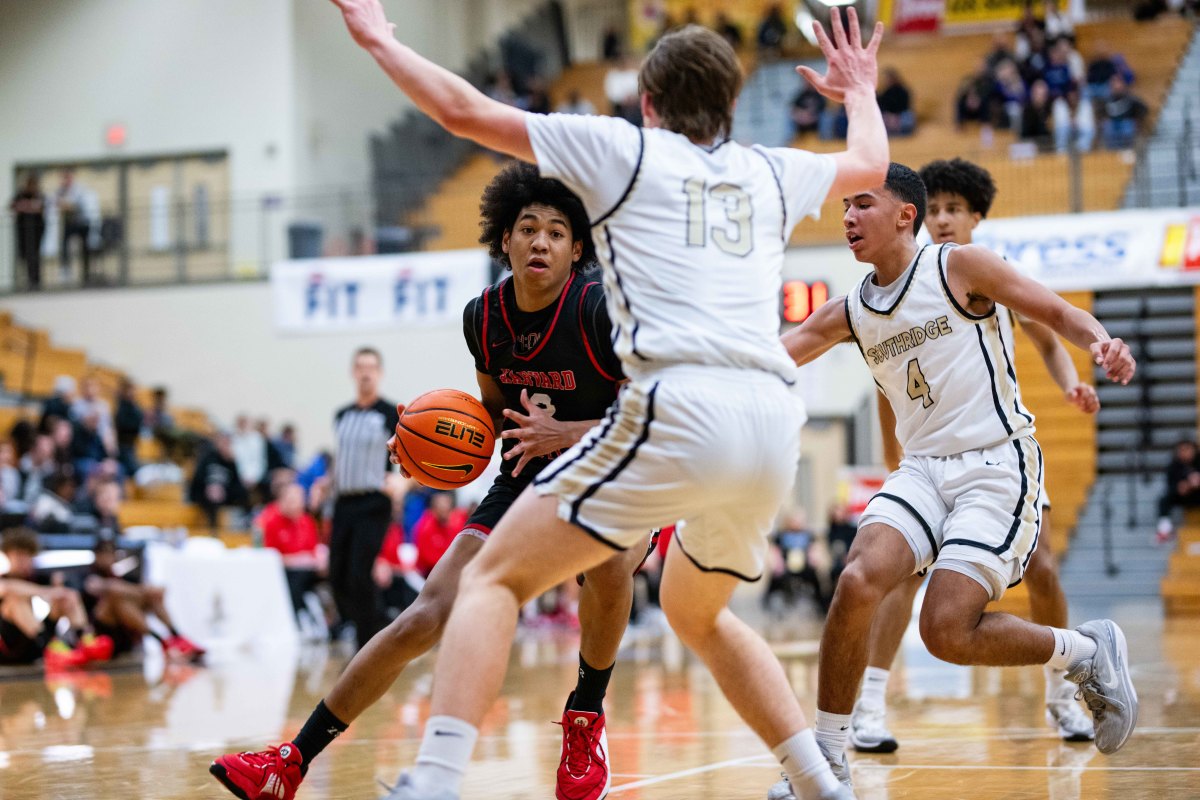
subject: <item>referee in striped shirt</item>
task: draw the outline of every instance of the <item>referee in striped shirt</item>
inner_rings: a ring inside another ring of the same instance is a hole
[[[334,460],[334,484],[336,493],[330,545],[329,578],[340,615],[355,625],[357,641],[360,649],[385,625],[386,619],[380,592],[372,577],[372,570],[391,520],[392,502],[383,489],[390,466],[386,444],[398,422],[395,404],[380,397],[379,386],[382,376],[382,359],[378,350],[363,346],[354,353],[352,372],[357,394],[355,402],[339,410],[335,417],[336,454]]]

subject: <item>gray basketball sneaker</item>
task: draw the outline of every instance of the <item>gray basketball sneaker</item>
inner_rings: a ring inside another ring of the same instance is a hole
[[[841,793],[836,793],[832,795],[823,795],[820,800],[852,800],[854,796],[850,770],[847,757],[844,752],[839,763],[834,763],[830,758],[824,747],[818,741],[818,745],[826,756],[834,776],[840,783],[842,787]],[[798,800],[785,774],[782,779],[769,789],[767,800]]]
[[[1139,707],[1137,695],[1128,671],[1128,654],[1126,640],[1120,628],[1110,620],[1092,620],[1080,626],[1075,630],[1097,642],[1097,652],[1091,660],[1082,663],[1067,673],[1067,679],[1079,685],[1079,693],[1093,715],[1096,748],[1102,753],[1111,754],[1119,750],[1131,735],[1136,725]]]
[[[401,773],[395,786],[389,788],[389,792],[380,800],[460,800],[460,795],[447,791],[442,791],[432,795],[422,793],[418,794],[412,784],[410,775],[406,773]]]

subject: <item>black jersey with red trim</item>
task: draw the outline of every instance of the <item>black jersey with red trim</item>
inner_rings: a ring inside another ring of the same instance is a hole
[[[557,419],[565,421],[599,420],[616,398],[618,386],[624,377],[611,340],[612,328],[601,283],[574,272],[557,300],[542,310],[527,313],[518,309],[511,275],[470,301],[464,310],[464,334],[478,371],[494,378],[502,390],[506,407],[525,414],[519,395],[526,389],[533,403],[549,411]],[[530,479],[553,459],[553,455],[533,459],[518,477]],[[509,476],[516,461],[502,461],[502,473]],[[515,446],[517,440],[504,440],[503,451]],[[505,420],[504,429],[514,428],[515,423]]]

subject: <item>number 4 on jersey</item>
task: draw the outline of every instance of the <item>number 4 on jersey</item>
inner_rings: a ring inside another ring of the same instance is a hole
[[[932,396],[931,389],[924,376],[919,365],[918,359],[914,358],[909,360],[907,367],[907,384],[909,397],[914,400],[921,400],[924,408],[930,408],[935,402]]]

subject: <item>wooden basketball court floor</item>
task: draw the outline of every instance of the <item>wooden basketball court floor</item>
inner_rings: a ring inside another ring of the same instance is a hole
[[[968,669],[941,664],[925,653],[912,627],[889,688],[892,726],[902,745],[893,756],[853,756],[857,795],[864,800],[1022,799],[1115,800],[1200,798],[1200,626],[1195,619],[1163,621],[1157,602],[1109,609],[1128,633],[1133,672],[1141,697],[1141,718],[1133,740],[1116,756],[1099,755],[1090,744],[1064,744],[1043,724],[1041,669]],[[0,678],[0,799],[43,798],[229,798],[205,771],[212,756],[232,749],[255,749],[293,734],[345,664],[345,656],[323,645],[297,653],[247,655],[204,668],[164,667],[152,657],[124,669],[63,679]],[[607,700],[614,800],[759,800],[779,774],[768,753],[738,720],[703,667],[668,633],[653,625],[629,634]],[[515,648],[503,697],[487,718],[463,798],[551,798],[560,740],[556,720],[575,673],[576,641],[569,633],[525,632]],[[415,663],[389,694],[316,761],[298,798],[374,798],[415,755],[430,699],[432,656]],[[779,620],[759,619],[787,666],[793,684],[809,714],[815,699],[818,620],[802,607]]]

